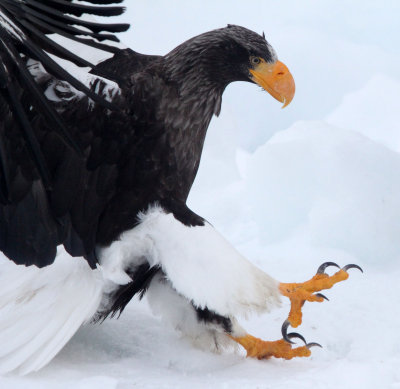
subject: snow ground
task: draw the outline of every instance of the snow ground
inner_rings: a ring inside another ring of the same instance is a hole
[[[150,2],[129,2],[127,18],[132,20],[133,30],[122,39],[137,51],[164,53],[186,38],[227,23],[237,23],[265,33],[293,74],[297,84],[297,94],[291,105],[282,111],[273,99],[253,86],[242,83],[230,86],[225,94],[221,118],[212,121],[200,171],[190,199],[191,208],[214,224],[237,248],[261,268],[282,281],[303,281],[312,276],[320,263],[330,259],[340,264],[356,263],[364,267],[364,275],[353,269],[348,280],[325,293],[331,301],[304,305],[304,324],[298,329],[308,340],[322,343],[324,349],[313,349],[312,358],[287,361],[276,360],[262,361],[246,359],[241,352],[216,355],[195,349],[150,313],[145,302],[132,302],[120,319],[82,328],[60,354],[44,370],[26,377],[0,377],[0,388],[78,388],[82,389],[167,388],[344,388],[382,389],[400,388],[400,335],[397,322],[400,318],[400,138],[400,106],[398,95],[400,80],[400,53],[398,19],[400,8],[399,2],[312,0],[305,2],[291,1],[253,1],[251,7],[244,1],[211,1],[193,2],[154,0]],[[241,321],[250,333],[268,340],[279,338],[281,325],[288,312],[288,302],[284,301],[281,308],[268,314]]]

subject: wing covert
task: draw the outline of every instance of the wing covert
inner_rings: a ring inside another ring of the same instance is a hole
[[[90,155],[88,148],[98,138],[103,141],[95,129],[84,133],[79,133],[80,128],[75,128],[65,111],[75,111],[70,106],[78,100],[82,100],[83,111],[103,116],[105,122],[110,121],[117,106],[113,102],[116,90],[98,77],[88,75],[87,70],[83,71],[83,78],[78,74],[72,74],[55,60],[54,56],[71,62],[79,67],[93,68],[94,65],[52,40],[48,35],[55,34],[114,54],[120,50],[104,41],[120,41],[114,34],[129,29],[129,24],[111,23],[99,23],[81,18],[82,15],[116,16],[123,13],[122,0],[90,0],[85,2],[68,0],[0,0],[0,237],[0,248],[10,259],[19,264],[45,266],[53,262],[57,245],[63,243],[72,255],[86,255],[91,266],[96,266],[93,255],[94,235],[97,217],[102,207],[112,193],[115,174],[115,159],[93,169],[87,169],[86,162]],[[110,177],[111,182],[105,190],[101,177]],[[85,201],[93,203],[92,216],[84,205]],[[80,120],[85,115],[81,111]]]

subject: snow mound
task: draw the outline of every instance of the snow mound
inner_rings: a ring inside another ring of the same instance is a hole
[[[287,130],[277,134],[248,158],[245,173],[245,186],[248,198],[252,205],[251,212],[253,218],[257,221],[261,238],[268,243],[277,242],[300,233],[313,245],[341,249],[356,257],[368,262],[390,261],[398,257],[400,250],[400,182],[399,178],[400,166],[400,155],[358,133],[333,127],[322,121],[298,122]]]
[[[384,75],[376,75],[361,89],[349,94],[344,97],[342,102],[331,114],[327,116],[326,121],[330,124],[362,133],[372,139],[380,142],[396,151],[400,151],[400,103],[398,97],[398,92],[400,89],[400,81]]]

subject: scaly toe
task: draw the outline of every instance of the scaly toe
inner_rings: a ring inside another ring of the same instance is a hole
[[[337,264],[333,262],[324,262],[318,269],[316,274],[308,281],[301,283],[280,283],[279,288],[281,294],[289,298],[291,302],[291,307],[288,319],[289,322],[292,327],[298,327],[302,321],[302,307],[306,301],[315,302],[322,302],[324,299],[329,301],[330,300],[319,291],[332,288],[337,283],[346,280],[349,276],[347,270],[354,268],[362,270],[360,266],[353,264],[348,264],[342,268]],[[339,270],[331,276],[325,273],[325,269],[330,266],[338,267],[341,270]]]
[[[247,352],[247,357],[251,357],[261,359],[267,359],[271,357],[289,359],[296,357],[307,357],[311,355],[311,352],[307,346],[308,345],[295,348],[292,348],[292,345],[283,339],[276,341],[264,341],[258,338],[256,338],[250,335],[245,335],[245,336],[236,338],[232,337],[233,341],[234,340],[243,346]]]

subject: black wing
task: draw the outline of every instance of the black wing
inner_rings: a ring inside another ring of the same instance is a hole
[[[105,6],[122,0],[87,0],[94,5],[85,5],[66,0],[0,0],[0,228],[0,249],[17,264],[45,266],[54,262],[57,245],[63,244],[72,256],[85,256],[92,267],[96,264],[95,251],[97,226],[104,207],[119,189],[117,184],[122,152],[130,144],[129,119],[126,113],[123,94],[116,85],[93,75],[90,79],[77,80],[46,53],[65,59],[79,66],[93,68],[93,73],[116,80],[116,73],[112,65],[128,55],[132,59],[138,59],[139,67],[148,60],[136,53],[120,50],[105,44],[104,40],[118,41],[111,33],[126,31],[128,24],[101,24],[78,19],[81,14],[108,16],[122,14],[123,8],[119,6]],[[96,67],[52,41],[47,35],[55,33],[91,46],[115,53],[115,59]]]
[[[114,81],[121,85],[123,85],[129,82],[130,76],[140,71],[160,57],[155,55],[146,55],[138,53],[128,48],[116,52],[113,57],[100,63],[94,68],[90,72]],[[122,74],[121,69],[125,69]]]
[[[99,103],[107,104],[87,87],[72,76],[53,60],[44,50],[61,58],[69,60],[79,66],[94,66],[87,61],[72,53],[49,38],[46,34],[56,33],[88,45],[115,52],[117,49],[107,45],[101,44],[92,39],[77,37],[77,35],[94,37],[98,40],[119,40],[114,35],[99,33],[103,31],[118,32],[124,31],[130,26],[126,24],[102,24],[85,21],[66,15],[68,13],[77,16],[84,14],[107,16],[118,15],[124,11],[123,7],[90,6],[72,3],[71,0],[0,0],[0,88],[4,100],[12,112],[14,119],[18,121],[25,139],[31,156],[34,160],[43,181],[47,188],[50,186],[49,175],[27,116],[21,104],[19,93],[21,89],[27,92],[32,102],[32,106],[49,121],[53,124],[54,128],[65,141],[78,151],[79,149],[52,106],[48,104],[25,64],[24,58],[32,58],[40,61],[52,75],[66,81]],[[0,139],[0,161],[2,176],[0,192],[1,200],[7,202],[9,189],[9,176],[7,170],[6,156],[2,152],[2,143]],[[103,4],[118,3],[122,1],[95,0],[91,3]],[[90,31],[84,30],[78,27],[84,27]]]

